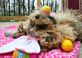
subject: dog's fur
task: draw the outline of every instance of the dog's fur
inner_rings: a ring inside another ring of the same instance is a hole
[[[80,36],[80,38],[77,38],[78,36],[82,34],[82,22],[79,20],[79,18],[75,15],[69,9],[68,11],[64,11],[64,12],[57,13],[53,15],[55,18],[57,22],[57,25],[59,25],[57,26],[59,28],[58,26],[60,26],[60,28],[62,28],[63,27],[63,30],[65,30],[65,31],[63,31],[63,34],[64,32],[67,32],[68,34],[71,35],[72,39],[75,40],[76,38],[82,40],[82,37]],[[62,31],[62,29],[60,29]],[[63,25],[62,24],[63,24]],[[61,26],[62,25],[62,26]]]

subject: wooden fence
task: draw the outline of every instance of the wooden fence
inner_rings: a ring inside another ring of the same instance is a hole
[[[21,21],[19,20],[24,21],[28,19],[28,16],[0,16],[0,21],[2,22],[6,21],[4,22],[9,21]]]

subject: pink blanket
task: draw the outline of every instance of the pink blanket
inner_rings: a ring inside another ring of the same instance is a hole
[[[3,28],[0,28],[0,46],[2,46],[14,40],[12,39],[14,38],[9,37],[5,37],[5,32],[9,30],[16,30],[16,26],[14,25],[11,26]]]
[[[79,54],[80,46],[80,42],[78,41],[74,43],[73,51],[66,53],[68,52],[63,52],[63,51],[59,49],[55,49],[51,51],[47,52],[41,52],[39,56],[39,58],[78,58]]]
[[[37,58],[78,58],[80,47],[80,42],[78,41],[79,42],[75,42],[74,45],[73,51],[72,51],[68,53],[64,52],[59,49],[55,49],[51,51],[47,52],[42,52],[38,55],[34,54],[37,56],[39,57]],[[1,28],[0,31],[0,46],[2,46],[12,41],[13,41],[13,39],[9,37],[5,37],[4,32],[8,30],[15,30],[16,28],[16,26],[14,25],[12,26],[10,26],[5,28]],[[1,55],[0,53],[0,58],[12,58],[12,53],[8,53],[10,54],[3,54]],[[7,40],[7,38],[8,38],[8,39]]]
[[[68,53],[64,52],[59,49],[55,49],[48,52],[41,52],[41,53],[37,55],[38,54],[30,54],[30,57],[28,58],[78,58],[79,54],[80,44],[79,40],[78,42],[75,42],[74,45],[73,51],[72,51]],[[8,53],[6,54],[0,54],[0,58],[14,58],[12,57],[13,53]]]

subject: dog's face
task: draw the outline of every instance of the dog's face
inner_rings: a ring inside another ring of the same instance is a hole
[[[44,48],[49,49],[53,48],[55,36],[53,32],[48,32],[44,33],[41,37],[40,42],[41,48]]]
[[[52,42],[54,38],[55,34],[54,36],[52,32],[46,32],[48,33],[44,34],[42,38],[43,38],[45,42]]]

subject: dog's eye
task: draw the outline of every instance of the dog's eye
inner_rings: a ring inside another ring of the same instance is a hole
[[[53,37],[50,37],[50,41],[53,41]]]
[[[50,32],[46,32],[51,35],[54,33]]]
[[[47,36],[45,39],[46,42],[49,42],[49,38]]]
[[[47,36],[46,38],[45,36],[45,41],[48,42],[53,41],[53,37]]]

